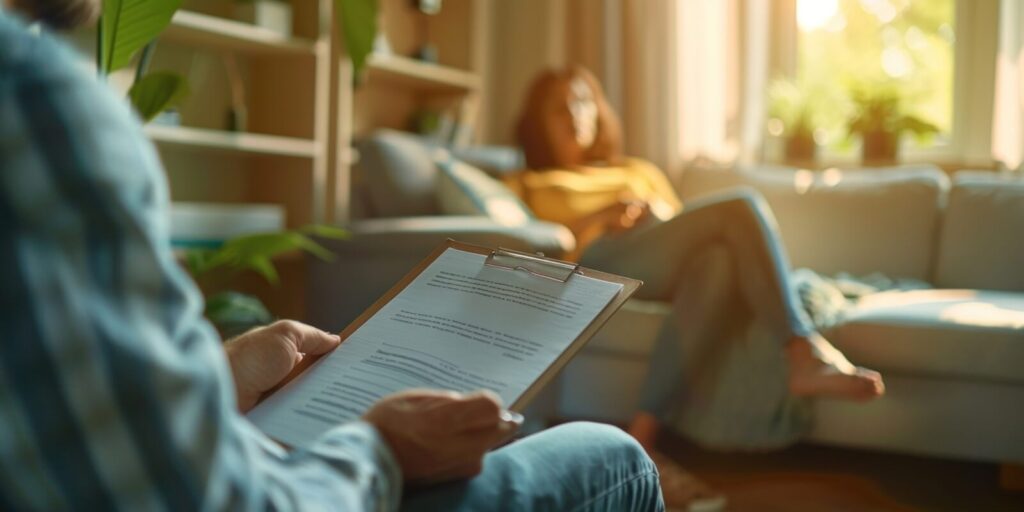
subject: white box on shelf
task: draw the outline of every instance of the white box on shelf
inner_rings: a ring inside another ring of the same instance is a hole
[[[274,204],[236,204],[181,202],[174,202],[171,206],[170,228],[172,244],[177,247],[192,247],[215,246],[229,238],[249,234],[279,231],[285,228],[285,210],[283,206]]]
[[[281,0],[251,0],[236,6],[235,15],[237,20],[270,30],[284,37],[292,37],[292,21],[293,15],[291,3]]]

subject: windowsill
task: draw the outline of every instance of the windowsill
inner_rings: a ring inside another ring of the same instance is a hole
[[[961,170],[988,170],[995,171],[999,170],[997,164],[990,159],[986,160],[973,160],[955,156],[943,156],[917,155],[911,154],[891,162],[863,164],[858,156],[827,155],[814,160],[792,160],[769,158],[764,159],[762,163],[768,165],[777,165],[812,170],[821,170],[836,168],[844,170],[859,169],[882,168],[905,166],[932,165],[950,175]]]

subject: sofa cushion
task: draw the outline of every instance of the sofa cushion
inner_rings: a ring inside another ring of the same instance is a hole
[[[844,272],[860,275],[878,272],[894,277],[930,280],[941,208],[948,188],[948,178],[939,170],[929,167],[903,168],[844,171],[833,169],[820,172],[774,168],[733,171],[711,170],[691,170],[684,174],[682,188],[686,199],[739,185],[752,186],[764,195],[776,218],[793,267],[806,267],[827,275]]]
[[[937,258],[935,281],[941,287],[1024,291],[1024,179],[1002,177],[994,173],[962,172],[956,175],[946,211]]]
[[[486,216],[503,226],[522,226],[534,219],[532,213],[516,194],[503,184],[476,167],[452,158],[441,158],[437,165],[441,171],[438,176],[437,195],[441,211],[447,215],[471,215]]]
[[[377,217],[397,217],[435,215],[439,213],[435,192],[437,173],[434,157],[439,149],[422,137],[390,130],[381,130],[356,143],[359,154],[358,170],[361,184],[365,185],[365,206],[370,215]]]
[[[884,292],[866,297],[848,314],[842,324],[826,334],[832,342],[856,364],[880,370],[920,376],[953,377],[1002,382],[1024,383],[1024,370],[1020,367],[1024,358],[1024,294],[994,291],[935,289],[925,290]]]

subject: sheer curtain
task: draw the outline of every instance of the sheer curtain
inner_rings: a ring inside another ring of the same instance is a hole
[[[1024,159],[1024,5],[1018,0],[1003,0],[1000,6],[999,21],[999,45],[996,66],[995,105],[993,121],[992,153],[995,160],[1009,169],[1021,170]]]
[[[678,176],[689,162],[701,160],[729,163],[750,161],[759,156],[764,123],[764,93],[768,73],[771,2],[764,0],[605,0],[603,7],[603,59],[597,65],[612,102],[623,117],[627,153],[651,160],[672,177]]]

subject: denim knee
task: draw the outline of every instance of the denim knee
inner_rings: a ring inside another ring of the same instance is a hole
[[[603,510],[610,506],[614,509],[613,502],[628,504],[629,510],[663,510],[663,506],[657,468],[641,445],[632,437],[617,427],[592,422],[573,422],[550,429],[546,432],[557,444],[558,437],[573,441],[567,445],[587,447],[584,453],[561,453],[560,457],[570,458],[583,466],[578,469],[584,471],[602,470],[619,476],[618,485],[629,488],[618,492],[614,489],[606,489],[607,493],[592,498],[590,502],[579,507],[579,510]],[[613,501],[598,504],[601,499]]]

